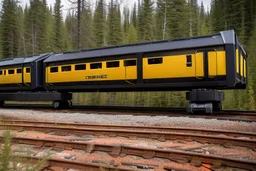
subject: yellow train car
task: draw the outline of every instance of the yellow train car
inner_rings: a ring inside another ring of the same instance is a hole
[[[60,54],[53,54],[44,61],[45,67],[45,87],[47,90],[72,91],[145,91],[157,91],[188,90],[200,88],[219,89],[228,89],[245,88],[247,82],[246,78],[247,72],[247,54],[237,39],[233,30],[221,32],[214,35],[167,41],[154,42],[139,44],[123,46],[94,49],[77,52],[71,52]]]

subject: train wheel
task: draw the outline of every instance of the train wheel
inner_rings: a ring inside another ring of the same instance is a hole
[[[215,102],[217,103],[213,103],[213,110],[215,111],[219,111],[217,112],[222,111],[222,103],[220,102]]]

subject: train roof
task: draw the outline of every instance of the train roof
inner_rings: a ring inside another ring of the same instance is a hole
[[[82,50],[78,52],[68,52],[60,54],[54,54],[47,58],[44,62],[48,63],[55,62],[84,59],[98,57],[104,57],[122,55],[126,55],[139,53],[162,52],[160,51],[175,50],[183,49],[196,48],[228,44],[235,44],[235,33],[232,29],[227,31],[224,31],[214,35],[186,38],[181,39],[169,40],[155,42],[145,43],[126,45],[111,47],[100,48],[94,49]]]
[[[39,55],[32,56],[20,57],[12,58],[8,58],[0,60],[0,66],[3,66],[16,65],[28,63],[36,61],[44,57],[47,57],[47,55],[49,56],[51,54],[47,53],[49,54],[43,54]]]

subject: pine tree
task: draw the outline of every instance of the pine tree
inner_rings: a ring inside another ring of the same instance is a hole
[[[153,17],[153,2],[150,0],[144,0],[143,3],[142,8],[142,12],[140,18],[140,23],[139,28],[140,26],[139,33],[140,37],[139,37],[141,41],[145,42],[147,41],[151,41],[155,39],[155,38],[153,30],[153,21],[152,23]]]
[[[47,18],[47,7],[46,0],[31,0],[30,3],[30,8],[26,7],[27,8],[27,12],[25,14],[25,21],[26,25],[25,32],[26,42],[31,42],[27,44],[27,53],[30,54],[34,54],[43,53],[47,52],[47,47],[46,43],[47,39],[46,27],[45,26],[47,23],[46,16]]]
[[[18,29],[19,29],[18,25],[17,16],[17,8],[18,8],[16,0],[4,0],[3,3],[2,7],[1,24],[1,34],[2,40],[1,38],[2,50],[2,54],[4,58],[13,57],[18,56],[19,46],[19,34]]]
[[[134,6],[132,12],[131,19],[130,20],[132,24],[133,24],[136,29],[137,25],[137,12],[136,3],[134,3]]]
[[[85,0],[83,1],[82,2],[82,7],[81,24],[81,48],[84,49],[91,48],[95,47],[95,44],[93,32],[93,24],[92,11],[90,5],[87,5],[90,3]]]
[[[77,44],[77,18],[75,17],[75,13],[73,10],[72,13],[70,12],[69,11],[66,17],[65,23],[65,27],[67,31],[67,44],[68,42],[67,46],[67,50],[73,50],[77,49],[78,45]]]
[[[197,36],[198,34],[198,11],[199,13],[198,9],[197,0],[189,0],[188,3],[189,19],[190,35],[191,36]]]
[[[108,26],[108,30],[107,41],[108,45],[116,45],[121,44],[122,40],[121,25],[121,19],[120,12],[119,8],[120,8],[118,4],[112,0],[111,0],[109,6],[108,16],[107,20]]]
[[[55,1],[54,10],[54,38],[53,36],[54,40],[54,45],[55,49],[54,50],[55,52],[59,52],[63,51],[64,47],[63,42],[63,27],[62,12],[61,8],[62,8],[61,4],[61,0],[57,0]]]
[[[46,26],[45,24],[46,36],[45,34],[46,39],[45,44],[46,42],[46,46],[45,48],[46,52],[52,52],[56,51],[55,42],[55,35],[56,35],[54,31],[55,26],[54,21],[53,11],[51,7],[49,8],[47,8],[46,17]]]
[[[104,4],[104,0],[99,0],[96,7],[95,14],[94,12],[93,24],[95,39],[95,43],[96,47],[100,47],[104,46],[104,39],[105,21],[105,13]]]
[[[137,32],[134,26],[132,25],[134,24],[130,24],[129,31],[128,39],[128,43],[131,43],[132,44],[137,42]]]

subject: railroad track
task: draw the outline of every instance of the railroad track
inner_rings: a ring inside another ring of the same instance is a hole
[[[48,112],[54,112],[73,113],[77,112],[86,113],[90,112],[98,114],[102,114],[121,115],[123,114],[128,115],[134,115],[163,116],[185,117],[196,118],[214,119],[221,120],[238,121],[249,122],[256,122],[256,111],[240,110],[224,110],[220,112],[216,112],[211,115],[206,115],[203,113],[194,115],[190,115],[186,113],[186,109],[184,108],[179,108],[157,107],[144,107],[122,106],[92,106],[78,105],[74,105],[69,109],[64,109],[60,110],[52,109],[54,107],[50,105],[44,105],[24,104],[7,104],[3,107],[5,108],[20,109],[31,109],[43,111]]]
[[[211,165],[211,168],[217,169],[222,167],[223,165],[236,168],[252,170],[256,170],[256,161],[252,161],[237,159],[233,159],[224,157],[220,157],[212,155],[199,154],[195,153],[181,151],[175,150],[167,150],[148,148],[137,147],[126,145],[113,145],[99,144],[95,144],[80,142],[70,142],[59,140],[54,140],[40,139],[40,141],[36,138],[20,138],[16,137],[12,139],[14,143],[34,145],[42,147],[42,146],[49,147],[57,147],[58,149],[62,148],[75,149],[84,150],[89,153],[98,151],[107,153],[112,156],[115,157],[130,155],[137,156],[141,156],[147,159],[151,159],[155,157],[171,160],[175,160],[176,162],[187,163],[196,163],[197,166],[200,166],[204,164],[208,164]],[[57,161],[53,159],[49,159],[49,163],[53,162],[52,165],[56,164],[62,166],[66,164],[67,160]],[[92,165],[83,163],[83,168],[88,167],[94,167],[98,168],[99,166]],[[74,163],[69,167],[73,168]],[[120,170],[126,170],[121,168],[122,169],[117,168]],[[78,164],[81,165],[81,163]]]
[[[213,144],[217,144],[229,147],[232,146],[239,146],[248,148],[256,151],[256,133],[215,130],[202,130],[198,129],[159,127],[131,126],[109,125],[97,125],[70,123],[39,122],[29,121],[21,121],[3,120],[0,126],[1,130],[18,130],[37,131],[49,133],[52,132],[59,132],[67,134],[83,135],[87,135],[115,137],[127,137],[131,139],[145,138],[150,139],[156,139],[162,141],[178,141],[196,141],[202,143]],[[210,165],[210,168],[217,169],[225,166],[251,170],[256,170],[256,161],[231,158],[199,153],[176,150],[153,148],[144,148],[131,145],[91,143],[89,142],[72,142],[60,140],[45,139],[17,137],[13,137],[13,142],[19,144],[27,144],[42,147],[44,146],[49,147],[66,149],[77,149],[86,151],[88,153],[93,153],[97,151],[108,153],[110,156],[117,157],[130,155],[135,156],[140,156],[147,159],[151,159],[156,157],[171,160],[180,163],[189,163],[197,166]],[[167,166],[164,170],[168,170]]]

